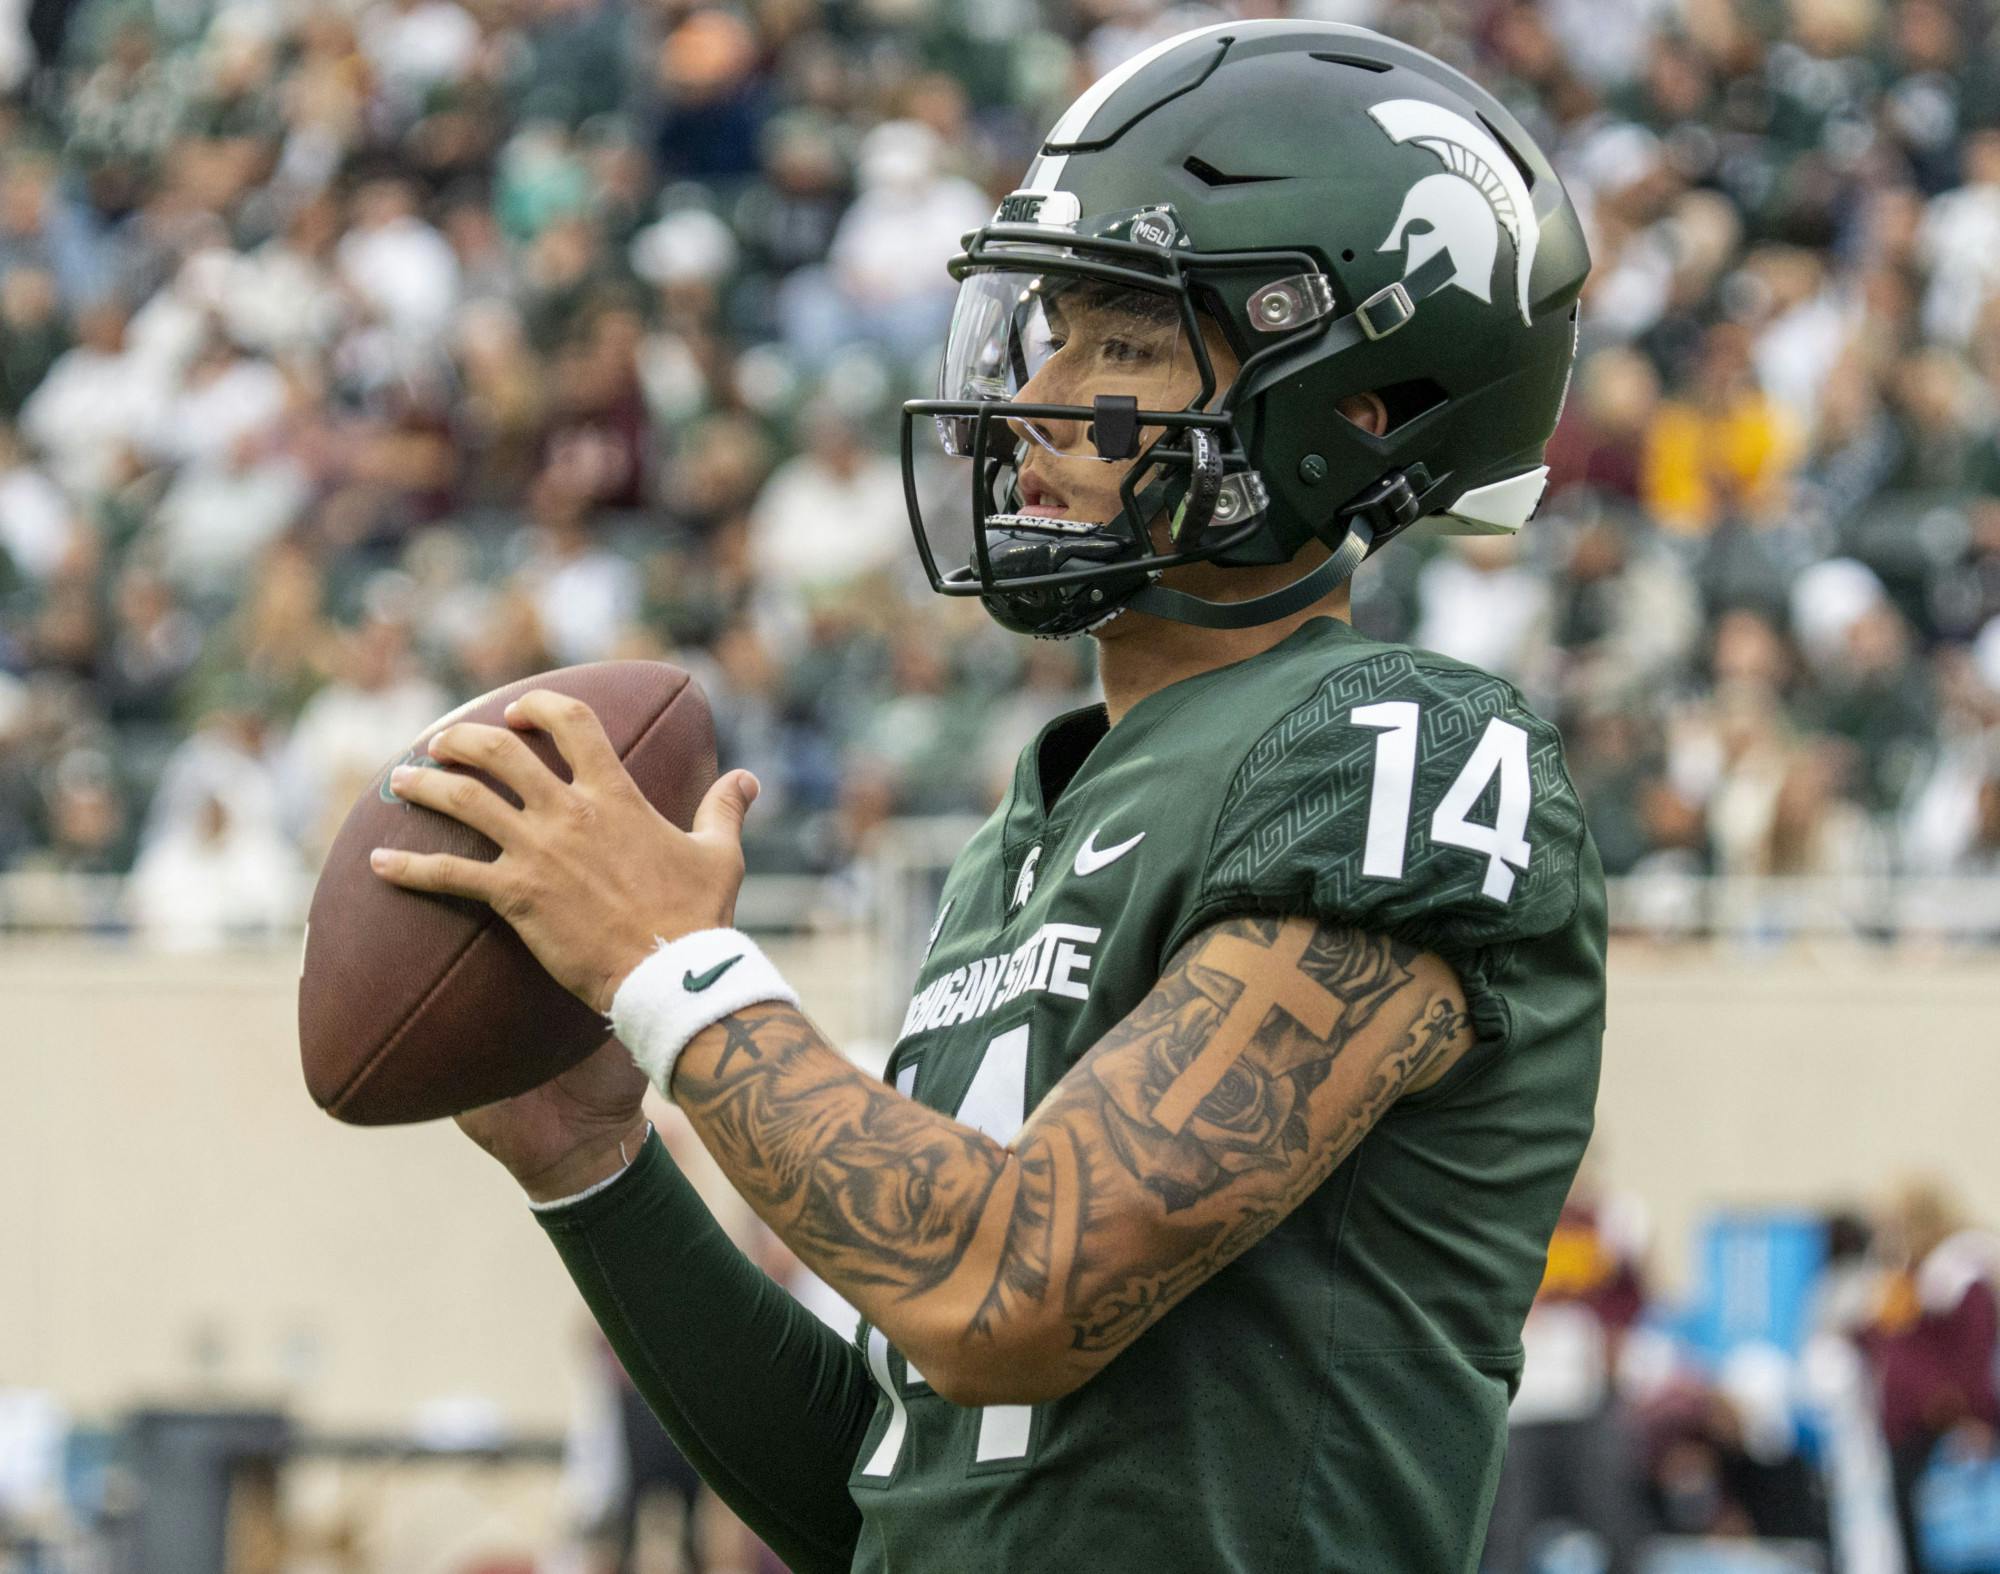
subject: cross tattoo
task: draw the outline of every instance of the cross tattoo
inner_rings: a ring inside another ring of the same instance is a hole
[[[1319,1039],[1330,1037],[1343,1009],[1341,998],[1305,976],[1298,968],[1314,935],[1310,925],[1286,925],[1270,949],[1231,935],[1215,936],[1204,949],[1200,964],[1236,972],[1243,989],[1196,1058],[1177,1075],[1154,1108],[1153,1119],[1165,1131],[1178,1136],[1200,1104],[1225,1077],[1273,1008],[1283,1011]],[[1264,982],[1275,965],[1284,969],[1284,975],[1274,983]]]
[[[713,1075],[718,1081],[726,1074],[733,1058],[741,1050],[750,1060],[762,1060],[751,1026],[741,1022],[734,1013],[723,1019],[721,1024],[725,1033],[725,1047],[717,1062]]]

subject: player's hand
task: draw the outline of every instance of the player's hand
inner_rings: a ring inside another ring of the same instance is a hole
[[[620,983],[663,940],[731,923],[744,868],[740,837],[744,817],[758,790],[754,776],[739,770],[718,778],[697,809],[691,834],[676,827],[649,804],[618,757],[596,716],[582,700],[534,689],[506,708],[507,728],[462,722],[442,728],[428,743],[435,760],[477,768],[519,796],[520,808],[470,774],[405,766],[391,773],[390,789],[403,799],[453,817],[499,845],[494,861],[377,848],[370,861],[379,876],[405,887],[485,901],[510,923],[549,973],[596,1010],[606,1012]],[[573,775],[567,784],[529,749],[519,732],[546,729]]]
[[[472,1141],[502,1164],[535,1202],[570,1197],[615,1174],[639,1151],[646,1125],[641,1106],[648,1082],[623,1045],[611,1038],[586,1060],[536,1089],[456,1116],[456,1123]]]

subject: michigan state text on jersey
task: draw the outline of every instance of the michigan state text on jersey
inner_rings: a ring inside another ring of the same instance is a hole
[[[1353,27],[1274,20],[1222,25],[1168,39],[1100,80],[1054,126],[1024,179],[951,266],[962,284],[934,396],[904,408],[913,531],[931,583],[1027,635],[1095,637],[1106,703],[1054,721],[1022,756],[1010,792],[952,867],[886,1079],[867,1077],[827,1043],[755,943],[730,928],[750,784],[725,776],[687,835],[632,807],[586,718],[549,701],[538,710],[577,770],[568,786],[488,738],[462,746],[524,799],[516,817],[487,816],[515,873],[503,906],[544,966],[610,1015],[627,1048],[467,1125],[523,1181],[574,1278],[656,1413],[716,1490],[796,1569],[871,1571],[1475,1571],[1530,1299],[1590,1126],[1604,1013],[1603,881],[1552,730],[1492,675],[1355,631],[1345,586],[1369,555],[1417,534],[1517,531],[1533,516],[1571,363],[1586,248],[1561,183],[1515,118],[1477,86],[1423,53]],[[763,1218],[862,1314],[850,1343],[793,1306],[726,1241],[643,1126],[631,1062],[668,1096]],[[917,505],[916,452],[934,442],[964,470],[971,546],[947,553]],[[437,865],[392,876],[496,900],[490,874]],[[437,783],[407,790],[452,813]]]

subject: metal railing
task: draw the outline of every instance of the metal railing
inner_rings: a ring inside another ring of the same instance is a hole
[[[1608,888],[1613,933],[1667,942],[1711,942],[1754,947],[1843,937],[1871,943],[1899,942],[2000,948],[2000,877],[1959,876],[1723,877],[1662,873],[1612,880]],[[900,820],[885,829],[868,855],[835,874],[752,874],[740,895],[738,922],[748,930],[776,935],[862,930],[874,937],[890,973],[907,980],[935,914],[937,894],[949,865],[979,822],[971,817]],[[34,934],[149,938],[141,934],[125,877],[28,870],[0,874],[0,936]],[[266,930],[239,938],[283,942],[287,932]],[[304,905],[288,927],[295,937]]]

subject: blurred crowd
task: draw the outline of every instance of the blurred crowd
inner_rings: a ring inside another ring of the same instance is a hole
[[[129,875],[117,912],[72,914],[192,947],[286,925],[353,791],[450,704],[521,675],[569,662],[664,655],[698,671],[717,705],[724,759],[760,774],[753,868],[833,872],[856,865],[892,816],[984,810],[1040,720],[1091,695],[1089,646],[1017,642],[921,584],[892,450],[897,400],[926,386],[953,297],[942,263],[1017,179],[1040,133],[1081,86],[1161,35],[1283,1],[1174,5],[1135,0],[42,0],[0,11],[0,856],[11,895],[90,888],[67,875]],[[1561,724],[1628,922],[1670,932],[1700,923],[1710,876],[1803,876],[1731,915],[1754,932],[1811,923],[2000,935],[2000,914],[1962,894],[2000,871],[2000,54],[1991,0],[1312,0],[1292,10],[1391,30],[1461,65],[1508,100],[1551,151],[1586,215],[1596,256],[1573,395],[1552,451],[1556,495],[1522,541],[1387,551],[1357,581],[1357,621],[1508,673]],[[1886,910],[1873,894],[1896,875],[1930,882]]]
[[[1656,1300],[1647,1286],[1648,1223],[1637,1200],[1602,1188],[1587,1166],[1553,1235],[1545,1279],[1526,1326],[1527,1370],[1510,1415],[1509,1445],[1483,1565],[1484,1574],[1818,1574],[1989,1574],[2000,1569],[2000,1298],[2000,1236],[1970,1224],[1946,1187],[1914,1180],[1870,1207],[1826,1214],[1731,1212],[1709,1218],[1695,1252],[1696,1284],[1681,1305]]]

